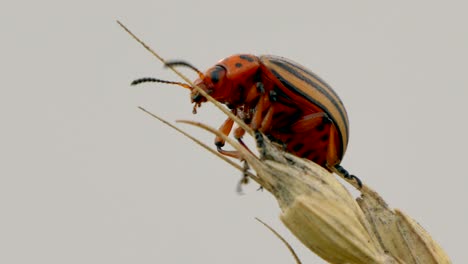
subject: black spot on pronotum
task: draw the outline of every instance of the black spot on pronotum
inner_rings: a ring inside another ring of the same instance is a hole
[[[243,66],[242,63],[237,63],[236,62],[235,67],[240,68]]]
[[[292,147],[293,151],[297,152],[301,150],[304,145],[305,144],[299,143],[297,144]]]
[[[238,57],[249,62],[253,62],[254,60],[251,56],[245,55],[241,55]]]

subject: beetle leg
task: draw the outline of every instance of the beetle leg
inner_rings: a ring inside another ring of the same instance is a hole
[[[244,101],[248,104],[257,99],[264,91],[263,84],[261,83],[256,83],[249,89]]]
[[[215,138],[215,144],[217,147],[217,151],[222,154],[231,157],[238,159],[241,159],[238,151],[231,151],[223,150],[222,148],[225,144],[225,142],[221,137],[217,136]],[[232,119],[228,118],[224,121],[224,122],[219,128],[218,130],[222,133],[227,136],[229,135],[232,129],[234,121]]]
[[[241,139],[245,133],[245,130],[241,127],[236,127],[236,129],[234,131],[234,138],[238,139],[236,140],[241,140]]]
[[[255,107],[255,111],[251,122],[250,125],[253,130],[258,130],[261,125],[262,119],[262,115],[264,108],[264,101],[262,96],[258,101],[257,105]]]
[[[263,113],[268,109],[267,115],[270,110],[273,111],[271,108],[272,108],[271,102],[269,101],[269,97],[268,95],[264,95],[259,98],[259,99],[255,107],[255,112],[251,122],[250,125],[253,130],[256,130],[261,129],[265,121],[264,119],[268,116],[263,117]],[[272,119],[272,114],[274,113],[270,112],[271,117],[267,117],[271,119]],[[270,122],[270,127],[271,125],[271,120],[266,122]]]
[[[273,116],[274,111],[272,107],[268,96],[265,95],[260,97],[256,106],[255,107],[255,112],[250,125],[253,130],[258,130],[262,132],[268,131],[271,127]],[[225,142],[220,138],[216,136],[215,143],[219,152],[224,155],[236,158],[241,159],[240,155],[238,151],[227,151],[222,149]],[[250,151],[243,141],[242,138],[245,133],[244,129],[238,126],[234,131],[234,137],[238,140],[240,144]],[[221,126],[219,129],[223,134],[228,135],[232,128],[233,124],[233,120],[227,119]],[[268,108],[267,112],[264,118],[262,118],[262,113]]]
[[[337,152],[336,150],[337,146],[336,136],[337,132],[334,126],[330,126],[329,134],[328,138],[327,155],[326,154],[327,167],[333,167],[341,161],[336,157],[338,157]]]
[[[250,152],[252,153],[248,147],[244,142],[242,139],[243,135],[245,134],[245,130],[244,129],[240,127],[236,127],[236,129],[234,129],[234,138],[237,139],[240,144],[246,149]],[[220,148],[218,148],[218,151],[223,154],[240,159],[242,159],[238,151],[225,151],[221,149],[221,151],[220,152]]]
[[[242,159],[240,155],[239,151],[234,151],[236,150],[231,151],[223,150],[222,147],[225,144],[221,145],[215,143],[217,147],[218,152],[224,155],[234,158],[238,159]],[[247,149],[248,149],[246,145],[244,143],[241,138],[245,134],[245,130],[240,127],[236,127],[238,128],[234,129],[234,138],[236,138],[242,146],[243,146]],[[224,122],[226,123],[229,121],[227,120]],[[231,130],[232,128],[232,124],[234,123],[231,123]],[[225,125],[223,124],[221,127],[222,127]]]
[[[329,121],[329,119],[325,112],[319,112],[317,113],[310,114],[306,116],[305,116],[298,121],[293,124],[292,123],[291,130],[297,133],[302,133],[311,131],[311,129],[315,128],[319,125]]]
[[[335,137],[336,133],[336,128],[333,126],[331,126],[330,131],[329,139],[329,143],[327,151],[327,167],[332,171],[349,181],[355,181],[360,189],[361,187],[362,189],[362,182],[359,178],[354,175],[349,174],[347,170],[342,167],[336,159],[336,146],[335,148],[336,141]]]
[[[226,156],[238,159],[242,159],[239,152],[234,150],[228,151],[230,150],[225,150],[220,147],[217,147],[217,151],[221,154]]]
[[[265,116],[262,121],[261,125],[259,129],[259,131],[263,133],[267,133],[271,127],[272,126],[272,122],[273,118],[274,110],[273,106],[270,106]]]
[[[224,122],[219,128],[218,130],[225,135],[228,136],[232,129],[234,121],[232,119],[228,118],[224,121]],[[225,145],[225,141],[221,138],[222,137],[216,136],[215,141],[215,145],[218,147],[222,147]]]
[[[340,165],[338,164],[336,164],[332,169],[332,171],[350,181],[356,181],[358,188],[362,188],[363,187],[362,182],[357,176],[349,174],[349,172]]]
[[[324,126],[332,122],[326,113],[322,112],[318,112],[305,116],[295,123],[291,125],[291,132],[298,134],[309,134],[309,138],[314,133],[322,131],[322,133],[325,132],[326,127],[329,127],[329,130],[324,135],[327,141],[326,145],[323,146],[326,148],[326,168],[342,177],[346,180],[355,183],[360,188],[362,187],[362,183],[360,179],[355,176],[350,174],[339,164],[340,160],[337,159],[338,153],[336,152],[338,141],[337,143],[337,138],[338,134],[334,125]],[[316,162],[323,164],[322,161],[313,160]],[[316,134],[320,137],[323,137],[323,134]]]
[[[237,127],[234,131],[234,138],[236,138],[240,144],[248,150],[250,151],[246,144],[243,142],[242,138],[245,133],[245,130],[243,128],[239,127]]]
[[[239,152],[234,150],[235,151],[228,151],[221,148],[225,144],[221,145],[221,141],[216,141],[215,143],[217,147],[218,152],[224,155],[238,159],[242,159],[242,158]],[[245,133],[244,129],[240,127],[236,127],[234,130],[234,138],[236,138],[240,144],[244,147],[249,151],[251,151],[243,141],[242,138]],[[220,131],[222,131],[221,129],[226,123],[230,123],[227,119],[224,124],[221,126]],[[231,124],[231,130],[232,128],[232,122]]]

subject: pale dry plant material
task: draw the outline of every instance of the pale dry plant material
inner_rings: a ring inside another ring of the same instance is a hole
[[[361,195],[356,201],[346,188],[329,172],[311,161],[297,157],[283,151],[271,143],[261,133],[253,133],[248,129],[250,135],[254,134],[259,148],[260,158],[247,150],[237,142],[225,136],[215,129],[200,123],[189,121],[178,121],[203,128],[221,137],[235,149],[239,151],[243,158],[257,174],[248,172],[248,176],[259,184],[276,198],[282,211],[280,218],[290,231],[306,246],[326,261],[333,263],[451,263],[450,259],[443,250],[420,225],[405,214],[398,210],[392,210],[377,193],[365,185],[360,189]],[[185,135],[242,171],[242,167],[230,161],[212,149],[171,124],[141,108],[146,112]],[[128,32],[163,62],[165,61],[119,22],[119,24]],[[205,94],[208,99],[222,109],[225,108]],[[231,116],[230,111],[222,111]],[[241,122],[240,126],[247,126]]]
[[[443,250],[420,225],[399,210],[392,210],[376,192],[364,185],[361,190],[361,195],[356,201],[345,187],[331,174],[323,168],[309,160],[296,157],[279,149],[257,132],[256,136],[261,156],[257,157],[239,144],[226,137],[226,141],[242,153],[245,160],[256,173],[252,178],[264,188],[274,195],[277,200],[282,211],[281,220],[301,242],[325,260],[331,263],[451,263],[449,258]],[[182,121],[205,129],[219,136],[224,136],[216,130],[200,123],[186,121]]]

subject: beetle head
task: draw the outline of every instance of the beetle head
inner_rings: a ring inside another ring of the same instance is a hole
[[[223,103],[228,99],[230,89],[226,89],[225,85],[226,81],[226,70],[222,65],[217,65],[207,70],[206,73],[203,73],[189,63],[182,61],[173,61],[169,62],[166,62],[165,67],[171,67],[180,66],[187,67],[195,71],[200,77],[194,81],[194,86],[198,87],[214,98],[214,99]],[[196,113],[196,108],[200,107],[202,103],[206,102],[207,100],[198,90],[188,84],[179,82],[168,81],[155,78],[140,78],[132,82],[132,85],[135,85],[146,82],[157,82],[161,83],[174,84],[191,90],[191,102],[195,104],[193,110],[194,113]]]
[[[226,78],[226,70],[221,65],[217,65],[209,69],[196,80],[195,79],[194,85],[199,87],[216,100],[221,102],[225,101],[226,97],[228,96],[228,92],[225,86]],[[200,94],[196,89],[192,88],[191,99],[193,103],[199,104],[207,101],[205,97]]]

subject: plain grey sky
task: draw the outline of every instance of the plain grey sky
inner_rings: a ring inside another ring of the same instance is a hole
[[[433,235],[456,263],[466,262],[468,179],[466,169],[468,94],[468,27],[467,4],[463,1],[284,1],[275,4],[270,1],[67,1],[44,0],[24,2],[4,1],[0,10],[1,45],[0,66],[2,81],[0,100],[0,263],[293,263],[293,259],[282,243],[253,218],[258,217],[271,225],[289,240],[305,263],[323,263],[296,240],[280,222],[278,205],[267,192],[257,192],[254,184],[245,189],[245,195],[238,195],[235,190],[240,173],[136,108],[141,105],[169,120],[184,119],[200,120],[216,127],[225,118],[211,106],[201,108],[198,115],[192,116],[188,91],[175,86],[149,85],[133,88],[128,85],[136,77],[151,76],[172,80],[178,80],[115,23],[118,18],[166,58],[187,60],[204,70],[224,57],[241,52],[282,55],[308,67],[332,85],[346,105],[350,121],[350,143],[342,164],[383,195],[391,206],[399,208],[414,218]],[[193,128],[185,128],[209,144],[213,141],[212,136]]]

